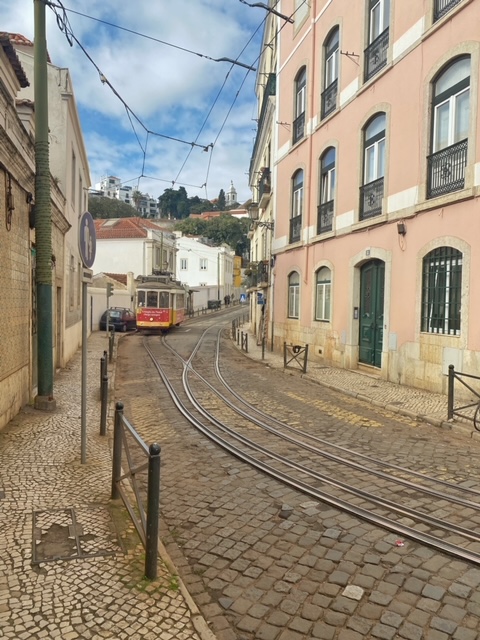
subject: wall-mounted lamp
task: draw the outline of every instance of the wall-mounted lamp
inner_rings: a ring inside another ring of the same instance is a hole
[[[404,222],[398,222],[397,225],[397,231],[399,235],[404,236],[406,235],[407,231],[406,226]]]
[[[252,202],[247,208],[248,214],[252,222],[252,227],[255,228],[259,226],[266,228],[273,231],[274,225],[273,221],[258,221],[259,215],[259,208],[258,203]]]

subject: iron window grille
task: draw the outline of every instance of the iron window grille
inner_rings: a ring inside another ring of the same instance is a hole
[[[303,112],[294,120],[293,127],[293,144],[294,144],[303,138],[305,133],[305,112]]]
[[[290,243],[298,242],[301,238],[302,216],[301,214],[290,219],[290,230],[289,239]]]
[[[463,189],[465,182],[465,170],[467,158],[468,142],[468,138],[445,148],[427,157],[428,173],[427,198],[434,198],[455,191]]]
[[[387,56],[389,41],[389,29],[387,28],[364,50],[365,60],[364,80],[367,81],[379,72],[387,63]]]
[[[461,2],[461,0],[435,0],[434,5],[434,22],[440,19],[446,14],[455,6]]]
[[[322,93],[321,100],[322,100],[321,111],[321,115],[322,119],[334,111],[337,107],[338,80],[339,79],[335,79]]]
[[[360,187],[360,220],[368,219],[380,215],[382,212],[382,201],[384,193],[384,179],[383,177]]]
[[[330,200],[330,201],[323,203],[318,206],[317,229],[317,234],[325,233],[332,230],[333,226],[334,200]]]
[[[462,262],[463,257],[461,252],[451,247],[445,246],[433,250],[424,257],[423,262],[422,285],[422,307],[421,330],[425,332],[449,335],[459,335],[461,326],[461,296]]]

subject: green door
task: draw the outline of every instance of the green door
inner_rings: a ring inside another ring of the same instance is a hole
[[[377,367],[381,367],[381,358],[383,339],[384,295],[384,283],[385,265],[383,261],[373,260],[364,265],[361,269],[360,300],[360,313],[359,358],[360,362]]]

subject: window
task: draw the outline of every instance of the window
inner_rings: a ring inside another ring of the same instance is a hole
[[[156,291],[147,291],[147,299],[146,306],[148,307],[152,307],[156,308],[158,303],[158,292]]]
[[[470,108],[470,57],[466,56],[457,59],[453,62],[436,77],[433,86],[433,102],[432,107],[433,119],[432,128],[431,155],[427,158],[428,174],[427,197],[431,198],[464,188],[465,169],[467,157]]]
[[[301,230],[303,206],[303,170],[298,170],[294,175],[292,181],[292,210],[290,222],[290,242],[295,242],[300,240],[301,236]]]
[[[296,272],[292,272],[288,278],[288,318],[299,318],[299,274]]]
[[[75,294],[75,257],[72,255],[70,255],[70,261],[69,284],[69,307],[71,311],[74,308]]]
[[[316,287],[315,316],[315,320],[324,321],[330,321],[331,295],[331,271],[326,267],[321,267],[316,273]]]
[[[369,44],[365,52],[365,64],[364,73],[366,82],[382,68],[386,65],[389,39],[390,0],[369,0],[368,33],[368,40]]]
[[[336,109],[337,105],[338,81],[339,38],[339,28],[335,27],[325,42],[324,47],[324,54],[325,58],[324,69],[324,90],[322,94],[321,109],[321,117],[323,118]]]
[[[299,72],[295,81],[295,108],[293,128],[293,145],[305,136],[305,115],[306,93],[306,69],[304,66]]]
[[[83,200],[84,196],[83,191],[83,181],[81,175],[79,175],[79,205],[78,212],[80,215],[83,211]]]
[[[200,258],[200,270],[207,270],[208,262],[207,258]]]
[[[434,21],[436,21],[443,17],[448,12],[462,0],[434,0]]]
[[[294,16],[296,25],[300,24],[307,16],[309,11],[309,0],[295,0],[295,11]]]
[[[462,268],[462,253],[451,247],[445,246],[435,249],[427,254],[423,260],[422,289],[422,307],[421,330],[430,333],[460,335],[461,313],[461,290]]]
[[[72,149],[72,155],[71,178],[71,201],[74,208],[75,208],[76,192],[76,157],[74,152]]]
[[[187,258],[181,258],[180,261],[180,270],[187,270],[188,266],[188,262]]]
[[[382,214],[382,201],[384,190],[385,152],[385,139],[386,117],[385,113],[380,113],[373,117],[366,126],[364,130],[364,152],[363,185],[361,188],[360,207],[360,219],[365,219]]]
[[[335,179],[335,159],[336,153],[334,148],[330,146],[323,154],[320,161],[320,203],[318,208],[317,233],[318,234],[332,230],[334,207]]]

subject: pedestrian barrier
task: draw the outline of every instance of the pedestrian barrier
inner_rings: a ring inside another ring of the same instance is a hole
[[[465,379],[480,380],[480,376],[455,371],[454,365],[449,365],[448,372],[448,390],[447,413],[447,417],[450,421],[455,416],[465,419],[474,423],[475,429],[480,430],[480,392],[467,383]],[[469,403],[464,405],[455,407],[455,381],[457,381],[466,388],[473,394],[475,401]]]
[[[284,341],[284,368],[300,368],[304,374],[307,372],[308,352],[308,344],[302,347],[301,345],[288,345]],[[293,366],[289,365],[293,362]]]
[[[111,363],[113,359],[113,355],[115,336],[115,331],[113,327],[109,334],[109,362]]]
[[[107,418],[108,400],[108,375],[104,374],[102,378],[101,389],[101,394],[100,392],[101,400],[100,425],[100,435],[105,437],[106,433]]]
[[[103,355],[100,359],[100,398],[102,401],[102,395],[103,389],[102,382],[105,375],[108,375],[108,370],[107,351],[103,351]]]
[[[246,352],[247,354],[248,352],[248,333],[242,331],[241,334],[241,350]]]
[[[111,499],[121,498],[130,516],[145,549],[145,576],[153,581],[157,576],[158,536],[160,485],[160,445],[156,443],[147,446],[124,415],[124,405],[117,401],[115,411],[112,474]],[[146,506],[142,498],[142,485],[139,479],[139,475],[146,470],[148,475],[146,498]],[[125,489],[123,482],[128,480],[135,499],[135,505],[130,501],[129,496],[132,492]]]

